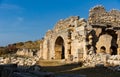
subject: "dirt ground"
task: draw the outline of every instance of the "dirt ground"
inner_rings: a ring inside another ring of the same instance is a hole
[[[76,64],[78,63],[70,64],[64,64],[57,62],[45,61],[47,62],[39,62],[39,63],[42,67],[43,71],[52,72],[56,74],[77,74],[86,75],[88,77],[120,77],[120,72],[113,71],[108,69],[105,67],[90,67],[92,68],[83,67],[82,68],[81,63]]]

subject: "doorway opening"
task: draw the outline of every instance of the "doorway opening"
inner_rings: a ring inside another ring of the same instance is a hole
[[[55,42],[55,59],[65,59],[65,51],[64,42],[63,38],[59,36],[59,38],[58,36]]]

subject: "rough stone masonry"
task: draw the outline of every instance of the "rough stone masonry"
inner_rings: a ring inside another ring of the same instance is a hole
[[[120,55],[120,11],[114,9],[108,12],[107,12],[103,6],[96,6],[92,8],[91,8],[89,12],[89,16],[87,20],[83,19],[85,18],[81,18],[78,16],[74,16],[64,19],[59,20],[56,24],[54,28],[52,30],[48,30],[42,41],[42,43],[40,43],[40,57],[41,59],[50,60],[63,60],[67,61],[78,62],[82,60],[86,60],[88,54],[89,55],[90,55],[102,53],[112,55]]]

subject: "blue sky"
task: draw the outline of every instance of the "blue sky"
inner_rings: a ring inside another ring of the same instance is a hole
[[[58,20],[59,21],[60,19],[64,19],[70,16],[79,16],[87,19],[89,11],[89,9],[93,7],[94,6],[99,5],[103,5],[108,11],[111,9],[115,8],[120,10],[120,0],[0,0],[0,46],[4,46],[8,44],[18,42],[32,40],[32,41],[41,39],[45,34],[45,33],[48,29],[52,29]]]

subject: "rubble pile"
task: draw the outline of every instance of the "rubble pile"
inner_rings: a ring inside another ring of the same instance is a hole
[[[120,65],[120,55],[112,55],[112,57],[111,55],[107,61],[109,64],[114,65]]]
[[[118,65],[120,65],[120,55],[112,55],[101,53],[97,54],[87,55],[87,57],[83,65],[83,66],[88,67],[94,67],[98,65],[103,65],[107,64],[115,66]]]
[[[0,57],[0,64],[14,64],[28,66],[35,65],[36,63],[39,59],[38,57]]]
[[[89,67],[87,66],[93,67],[99,64],[103,64],[107,61],[106,60],[107,55],[99,54],[95,54],[97,55],[94,54],[92,55],[87,55],[87,57],[84,63],[84,66],[87,67]]]

